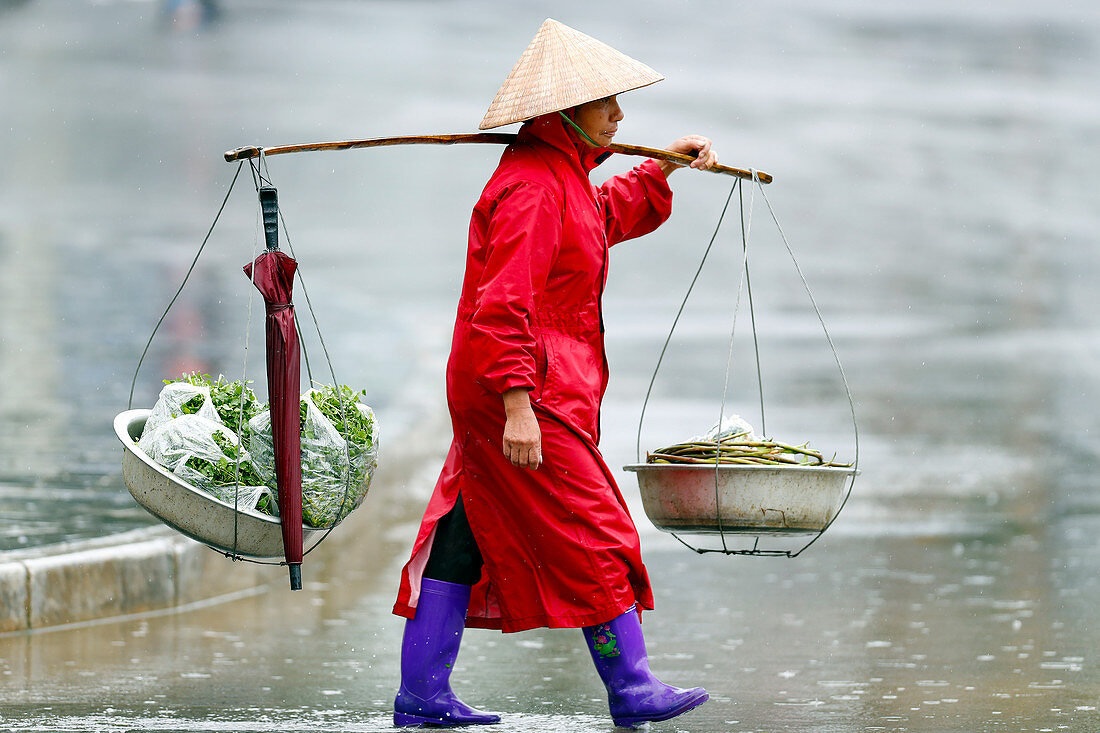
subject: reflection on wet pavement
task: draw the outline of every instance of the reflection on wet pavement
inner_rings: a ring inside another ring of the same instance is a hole
[[[657,610],[643,617],[653,670],[668,683],[706,686],[713,701],[672,723],[651,726],[656,730],[699,731],[1001,730],[1087,730],[1099,720],[1100,678],[1094,658],[1100,634],[1089,619],[1100,598],[1100,570],[1090,521],[1068,520],[1058,525],[978,537],[861,535],[856,524],[796,560],[699,558],[661,536],[647,537],[647,562],[657,590]],[[401,621],[389,614],[398,561],[405,549],[391,545],[367,558],[344,558],[325,567],[300,595],[279,588],[234,602],[151,618],[0,639],[0,668],[7,726],[53,730],[387,730],[396,680]],[[502,731],[611,730],[602,688],[576,630],[540,630],[511,635],[475,630],[467,632],[452,681],[460,697],[505,714]]]

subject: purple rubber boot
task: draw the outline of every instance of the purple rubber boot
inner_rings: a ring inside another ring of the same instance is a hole
[[[667,720],[695,708],[710,698],[702,687],[683,689],[664,684],[653,675],[650,669],[640,622],[634,606],[608,623],[582,628],[597,670],[607,689],[611,715],[616,726],[634,729],[646,722]]]
[[[500,722],[500,716],[471,708],[456,697],[449,686],[449,677],[458,653],[471,591],[468,586],[425,578],[422,582],[415,618],[406,621],[402,645],[401,668],[401,685],[394,704],[394,725],[398,727],[449,727]]]

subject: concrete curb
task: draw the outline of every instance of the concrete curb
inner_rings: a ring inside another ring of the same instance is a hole
[[[23,557],[7,558],[0,565],[0,633],[20,632],[178,606],[263,585],[272,581],[278,567],[241,564],[231,572],[225,572],[227,560],[204,546],[161,525],[112,537],[66,545],[62,551],[49,554],[34,552]]]

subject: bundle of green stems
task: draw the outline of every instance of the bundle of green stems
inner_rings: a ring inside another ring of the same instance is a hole
[[[805,444],[796,446],[764,439],[750,440],[743,433],[724,437],[718,441],[698,440],[678,444],[647,453],[647,464],[713,464],[784,465],[839,467],[850,467],[850,464],[838,463],[833,459],[826,460],[820,452],[811,449]]]

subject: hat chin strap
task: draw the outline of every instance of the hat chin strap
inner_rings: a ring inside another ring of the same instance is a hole
[[[557,112],[565,122],[569,125],[585,140],[593,146],[598,148],[602,146],[596,142],[581,128],[562,111]]]

